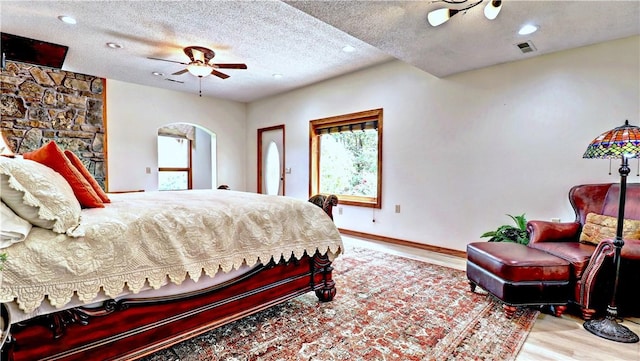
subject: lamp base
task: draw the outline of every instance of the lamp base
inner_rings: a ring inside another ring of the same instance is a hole
[[[584,328],[590,332],[600,337],[613,341],[625,343],[635,343],[639,341],[639,337],[625,326],[619,324],[612,315],[608,315],[603,319],[586,321],[583,325]]]

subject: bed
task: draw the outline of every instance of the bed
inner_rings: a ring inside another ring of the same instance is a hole
[[[291,198],[225,190],[205,190],[108,194],[108,201],[99,207],[88,208],[76,204],[79,195],[53,169],[30,159],[0,157],[1,194],[3,207],[19,203],[36,210],[35,216],[15,211],[16,220],[28,220],[21,239],[4,244],[0,252],[7,254],[0,290],[3,317],[11,324],[8,337],[2,348],[2,360],[129,360],[139,358],[222,325],[311,291],[322,301],[331,301],[336,292],[331,263],[343,250],[341,238],[334,224],[322,209],[306,201]],[[3,243],[5,239],[5,220],[11,219],[3,215]],[[61,199],[71,204],[60,205]]]

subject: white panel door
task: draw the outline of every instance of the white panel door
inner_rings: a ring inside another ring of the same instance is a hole
[[[284,125],[258,129],[258,193],[277,195],[285,195],[285,181],[284,172],[285,166],[284,129]]]

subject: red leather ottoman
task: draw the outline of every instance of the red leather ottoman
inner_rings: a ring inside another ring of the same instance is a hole
[[[503,307],[507,316],[512,318],[518,306],[534,306],[550,305],[555,306],[555,315],[560,316],[565,309],[569,299],[570,291],[569,283],[570,271],[570,262],[550,254],[521,244],[506,242],[475,242],[467,245],[467,264],[466,269],[472,293],[478,285],[503,302]]]

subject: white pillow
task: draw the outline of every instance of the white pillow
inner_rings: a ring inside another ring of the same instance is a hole
[[[5,248],[15,243],[23,241],[29,233],[32,227],[31,223],[19,217],[3,202],[0,205],[0,249]]]
[[[48,167],[37,162],[17,157],[9,158],[0,156],[0,199],[19,216],[36,226],[52,230],[58,233],[65,233],[71,236],[79,236],[83,235],[79,229],[81,208],[69,184],[60,174]]]

